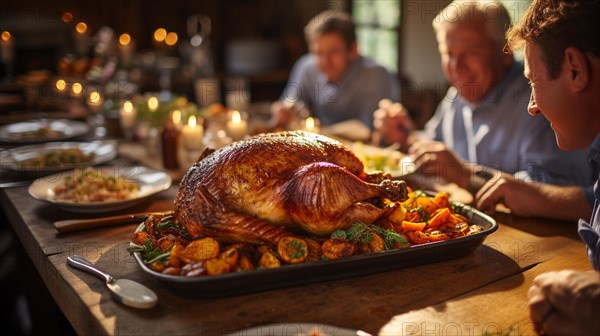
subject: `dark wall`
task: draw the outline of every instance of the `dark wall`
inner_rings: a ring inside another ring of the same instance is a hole
[[[85,21],[93,34],[102,26],[109,26],[118,34],[128,31],[136,41],[138,51],[152,48],[152,34],[159,26],[178,33],[180,40],[187,38],[186,20],[192,15],[200,13],[207,15],[212,19],[212,29],[211,42],[216,54],[215,58],[217,70],[225,70],[224,57],[227,44],[232,40],[257,37],[275,40],[281,43],[283,55],[282,67],[289,67],[306,50],[302,30],[304,26],[312,16],[326,8],[328,2],[321,0],[207,0],[202,1],[182,0],[132,0],[128,1],[116,0],[92,1],[62,0],[57,1],[37,0],[4,1],[0,15],[0,31],[8,30],[15,36],[18,55],[17,70],[21,72],[38,68],[55,69],[58,58],[72,47],[71,43],[73,26],[76,22]],[[63,23],[60,19],[62,14],[68,10],[74,17],[72,24]]]

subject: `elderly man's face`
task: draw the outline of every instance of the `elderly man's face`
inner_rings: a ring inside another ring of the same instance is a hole
[[[310,49],[313,55],[316,57],[317,63],[320,69],[328,78],[329,82],[337,82],[342,76],[349,66],[358,56],[356,44],[352,46],[348,47],[340,35],[336,33],[328,33],[315,38],[310,44]]]
[[[438,37],[438,42],[442,60],[442,64],[447,80],[458,89],[461,96],[470,102],[477,103],[502,79],[513,57],[503,53],[502,49],[489,37],[482,25],[469,25],[461,24],[450,26],[446,32]]]

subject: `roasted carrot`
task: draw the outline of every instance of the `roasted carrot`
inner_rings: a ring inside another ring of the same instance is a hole
[[[427,223],[425,222],[413,222],[403,221],[402,224],[402,229],[404,232],[413,231],[423,231],[427,225]]]

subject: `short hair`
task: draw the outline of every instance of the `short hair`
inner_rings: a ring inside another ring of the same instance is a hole
[[[486,28],[488,35],[499,48],[504,49],[506,42],[506,33],[511,25],[510,15],[505,7],[501,2],[493,0],[481,0],[477,1],[469,0],[455,0],[439,12],[432,23],[436,33],[438,41],[442,40],[440,35],[446,32],[449,26],[453,25],[462,24],[482,25]]]
[[[356,36],[355,25],[350,15],[343,12],[332,10],[329,10],[322,12],[310,20],[304,30],[306,39],[309,43],[319,36],[330,33],[338,33],[342,38],[349,49],[356,41]]]
[[[525,43],[537,45],[540,49],[542,58],[550,79],[555,79],[560,75],[564,58],[564,53],[567,47],[574,47],[585,53],[591,53],[598,57],[600,57],[600,9],[600,1],[596,0],[577,1],[549,0],[540,1],[536,0],[530,6],[521,21],[508,32],[508,46],[513,49],[519,48]]]

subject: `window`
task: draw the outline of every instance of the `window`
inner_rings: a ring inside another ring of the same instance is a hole
[[[398,64],[400,9],[400,0],[352,0],[352,15],[357,27],[357,37],[361,54],[375,60],[386,67],[390,72],[398,73]]]

